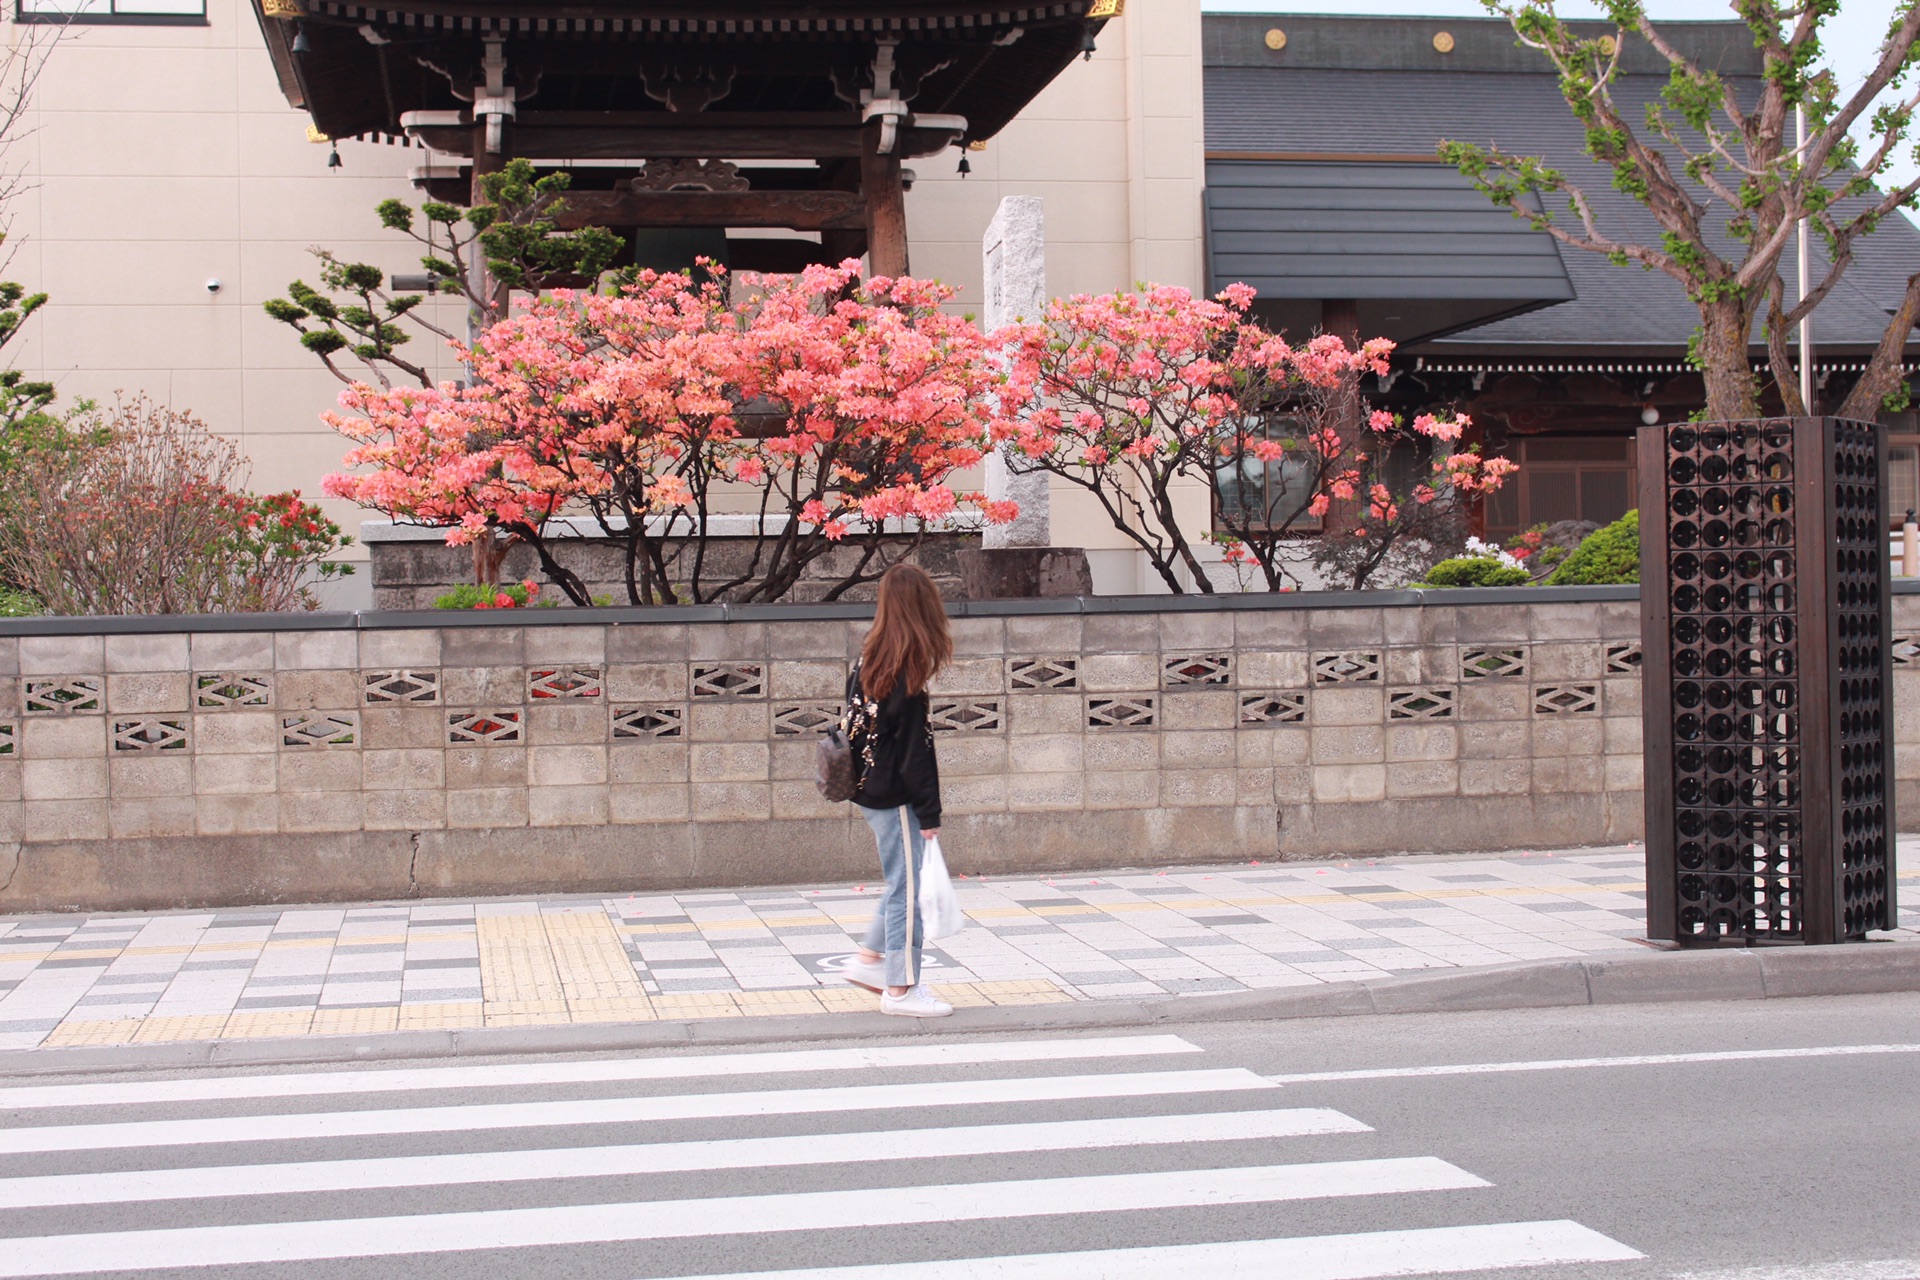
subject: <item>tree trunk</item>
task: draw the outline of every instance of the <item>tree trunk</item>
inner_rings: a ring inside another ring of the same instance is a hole
[[[1905,376],[1902,368],[1905,344],[1920,314],[1920,274],[1909,279],[1904,297],[1866,369],[1838,412],[1839,417],[1866,422],[1878,421],[1883,401],[1900,385]]]
[[[499,582],[500,571],[507,554],[520,540],[512,536],[502,537],[495,531],[489,530],[471,543],[474,581],[476,586],[496,586]]]
[[[1744,301],[1738,298],[1701,303],[1703,326],[1699,344],[1707,400],[1706,417],[1713,421],[1737,421],[1760,417],[1760,407],[1747,352],[1754,310]]]

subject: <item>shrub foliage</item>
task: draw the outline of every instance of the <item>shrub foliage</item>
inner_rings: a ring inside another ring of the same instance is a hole
[[[1590,534],[1546,581],[1550,585],[1590,585],[1639,583],[1639,539],[1638,510],[1630,511],[1619,520]]]

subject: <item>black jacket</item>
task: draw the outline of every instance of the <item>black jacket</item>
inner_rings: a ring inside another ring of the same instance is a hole
[[[938,829],[942,814],[937,763],[929,716],[928,694],[909,695],[903,678],[888,697],[877,702],[868,699],[859,687],[860,670],[857,663],[849,678],[847,691],[855,766],[860,781],[852,800],[864,807],[882,809],[911,805],[923,829]]]

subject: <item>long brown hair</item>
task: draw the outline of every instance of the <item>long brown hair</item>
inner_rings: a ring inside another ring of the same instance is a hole
[[[889,568],[879,582],[875,620],[862,645],[861,689],[870,700],[887,698],[904,677],[908,695],[923,693],[932,676],[950,661],[953,653],[948,621],[937,586],[923,570],[905,562]]]

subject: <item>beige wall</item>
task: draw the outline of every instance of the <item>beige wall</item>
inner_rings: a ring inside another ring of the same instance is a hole
[[[413,197],[405,172],[428,157],[425,150],[343,142],[341,170],[326,168],[327,146],[306,141],[306,116],[284,102],[250,8],[241,0],[208,0],[209,27],[77,26],[52,56],[29,122],[34,130],[9,157],[34,186],[13,208],[11,277],[53,296],[7,354],[13,365],[58,382],[63,400],[142,390],[237,438],[253,461],[255,488],[317,490],[321,476],[337,467],[343,444],[319,419],[339,386],[260,305],[295,277],[313,278],[310,245],[406,271],[418,255],[379,227],[372,208],[388,196]],[[1092,61],[1076,63],[957,177],[954,152],[913,163],[920,179],[908,200],[914,271],[957,283],[964,307],[980,306],[980,238],[1001,196],[1034,194],[1046,200],[1050,292],[1107,291],[1143,279],[1203,287],[1200,226],[1202,161],[1199,0],[1136,0],[1124,18],[1108,24]],[[1120,541],[1091,504],[1062,492],[1055,504],[1056,542],[1115,547]],[[1124,565],[1101,586],[1121,590],[1132,574]],[[451,364],[422,337],[410,351]],[[333,503],[351,530],[361,513]]]

